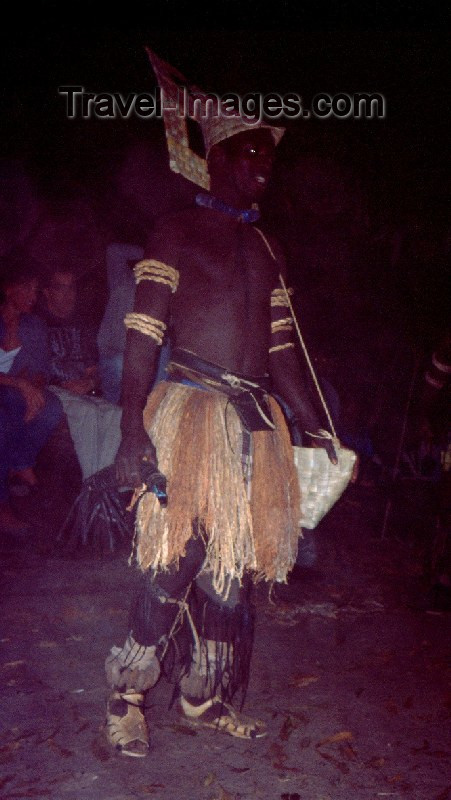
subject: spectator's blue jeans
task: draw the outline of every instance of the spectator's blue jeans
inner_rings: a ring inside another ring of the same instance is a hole
[[[123,354],[118,354],[111,356],[101,356],[99,362],[99,369],[101,381],[102,397],[110,403],[116,404],[120,404],[121,387],[123,364],[124,359]],[[166,374],[165,369],[170,359],[170,345],[167,340],[160,349],[157,371],[149,391],[160,381],[165,379]]]
[[[123,354],[119,354],[111,356],[101,356],[99,362],[99,369],[101,384],[102,395],[104,399],[110,403],[118,405],[120,401],[123,362]]]
[[[10,470],[17,471],[34,466],[38,453],[62,418],[64,412],[58,397],[44,390],[45,404],[42,410],[29,422],[24,421],[26,406],[22,393],[15,388],[0,386],[0,500],[6,500],[8,495],[7,481]]]

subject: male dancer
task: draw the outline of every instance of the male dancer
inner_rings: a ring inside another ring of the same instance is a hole
[[[272,390],[288,405],[305,435],[316,434],[321,425],[306,396],[294,350],[288,297],[278,277],[286,273],[279,247],[252,226],[259,214],[255,207],[267,187],[281,130],[261,123],[252,127],[236,118],[212,120],[205,133],[210,192],[197,195],[195,207],[162,218],[156,225],[143,260],[134,267],[137,284],[134,311],[125,317],[128,329],[123,378],[122,440],[116,460],[118,476],[124,485],[139,486],[141,461],[153,462],[167,477],[168,503],[165,509],[151,492],[139,498],[136,517],[135,558],[144,573],[142,589],[132,610],[129,635],[123,648],[113,648],[105,666],[112,692],[108,705],[107,729],[110,742],[126,756],[145,756],[150,746],[143,711],[145,693],[157,682],[162,668],[177,667],[180,709],[189,723],[216,728],[238,737],[253,739],[265,734],[263,723],[244,719],[231,705],[234,695],[246,692],[253,639],[253,616],[248,593],[253,580],[284,581],[296,558],[299,529],[299,491],[288,430]],[[164,333],[170,323],[172,349],[167,379],[146,396]],[[331,461],[336,459],[330,441],[316,440],[328,450]]]

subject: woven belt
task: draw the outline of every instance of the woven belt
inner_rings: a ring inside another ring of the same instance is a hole
[[[176,347],[171,354],[171,359],[166,369],[169,380],[177,382],[187,379],[199,385],[203,388],[215,391],[219,391],[227,396],[240,418],[245,428],[249,431],[274,429],[268,399],[270,384],[269,376],[253,377],[232,373],[227,369],[204,360],[192,353]]]

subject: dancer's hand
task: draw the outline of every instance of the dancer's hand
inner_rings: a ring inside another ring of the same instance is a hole
[[[146,432],[142,429],[134,432],[125,434],[122,439],[115,461],[117,478],[119,485],[134,488],[139,486],[143,483],[141,468],[142,462],[145,461],[155,466],[155,470],[157,470],[157,462],[156,451],[154,446]]]
[[[359,456],[360,455],[356,454],[356,459],[353,468],[351,476],[350,483],[353,484],[357,482],[359,474],[359,467],[360,461]]]
[[[318,436],[314,436],[307,434],[309,437],[309,446],[316,448],[321,448],[325,449],[329,459],[333,465],[338,464],[338,460],[335,445],[333,439],[324,437],[318,434]]]

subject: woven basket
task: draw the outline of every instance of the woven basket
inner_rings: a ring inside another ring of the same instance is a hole
[[[356,453],[346,448],[336,447],[338,461],[337,465],[332,464],[324,448],[313,448],[294,446],[293,451],[295,465],[297,470],[301,496],[301,510],[300,521],[301,527],[308,529],[314,529],[340,497],[349,484],[356,459]]]

